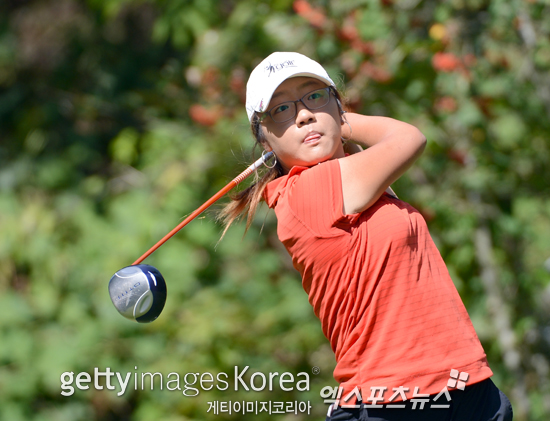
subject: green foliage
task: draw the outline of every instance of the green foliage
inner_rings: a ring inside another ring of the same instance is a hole
[[[108,299],[107,282],[112,273],[130,263],[249,164],[252,142],[243,103],[247,75],[262,58],[273,51],[296,50],[322,61],[342,89],[351,111],[394,117],[417,125],[430,140],[421,160],[393,188],[423,213],[485,347],[497,384],[512,398],[517,420],[546,420],[550,414],[550,334],[550,242],[550,181],[549,11],[548,1],[512,2],[497,0],[418,1],[338,0],[310,1],[100,0],[6,1],[0,4],[0,350],[0,419],[19,420],[204,420],[243,417],[207,414],[209,401],[312,401],[312,415],[321,420],[326,409],[318,393],[324,385],[334,385],[331,375],[335,360],[286,254],[277,241],[274,215],[263,208],[244,239],[242,226],[234,226],[218,246],[220,231],[210,210],[189,225],[146,261],[160,269],[168,283],[168,301],[160,318],[150,325],[136,325],[120,317]],[[141,390],[76,390],[73,396],[62,397],[60,377],[63,372],[93,372],[95,367],[121,372],[230,373],[249,364],[250,372],[309,372],[312,387],[309,392],[210,390],[188,398],[179,391]],[[488,287],[487,271],[497,275],[497,293]],[[488,248],[478,241],[485,229],[491,234]],[[278,420],[305,419],[309,416],[280,415]],[[503,312],[497,314],[487,302],[496,300]],[[503,332],[502,317],[510,322]]]

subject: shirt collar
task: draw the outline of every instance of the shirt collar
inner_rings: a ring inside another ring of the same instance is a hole
[[[277,178],[269,183],[266,187],[263,193],[263,196],[267,204],[270,208],[274,208],[277,203],[279,197],[287,185],[290,179],[294,176],[299,174],[303,171],[309,169],[309,167],[295,166],[291,168],[288,174]]]

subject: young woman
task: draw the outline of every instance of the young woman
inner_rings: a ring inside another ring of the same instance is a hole
[[[257,66],[248,80],[246,106],[255,139],[264,150],[275,152],[276,164],[261,180],[237,196],[221,213],[228,225],[243,212],[248,212],[248,225],[261,198],[277,213],[279,237],[293,259],[294,266],[301,274],[304,289],[336,356],[335,378],[341,385],[338,404],[329,408],[328,420],[512,420],[510,402],[489,379],[492,373],[471,322],[438,251],[419,212],[387,191],[390,185],[402,175],[422,153],[427,139],[414,126],[390,118],[366,116],[344,112],[335,85],[321,65],[298,53],[274,53]],[[343,146],[349,139],[367,149],[348,155]]]

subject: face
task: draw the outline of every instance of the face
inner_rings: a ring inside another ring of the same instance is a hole
[[[286,173],[294,166],[303,166],[310,167],[326,160],[344,157],[341,135],[341,129],[342,121],[336,99],[331,93],[329,103],[320,109],[308,110],[301,101],[296,104],[297,110],[296,116],[290,120],[282,123],[276,123],[268,116],[262,121],[261,125],[266,141],[264,148],[269,151],[273,150]],[[328,86],[317,79],[306,77],[289,78],[276,89],[267,109],[270,110],[274,107],[286,101],[296,101],[300,99],[306,94],[314,90]]]

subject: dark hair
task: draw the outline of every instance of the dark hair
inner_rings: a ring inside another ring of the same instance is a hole
[[[263,197],[263,193],[268,183],[285,174],[281,163],[277,161],[274,167],[267,170],[261,176],[256,170],[254,183],[244,190],[231,197],[231,202],[226,205],[218,214],[217,219],[223,223],[225,227],[220,240],[223,238],[229,227],[235,220],[241,218],[246,212],[247,218],[245,233],[246,233],[252,222],[258,206]],[[259,114],[255,113],[252,118],[251,123],[251,130],[256,142],[253,149],[262,148],[267,141],[261,126],[261,119]],[[344,112],[342,106],[342,100],[338,91],[333,86],[331,90],[334,93],[341,116]]]

